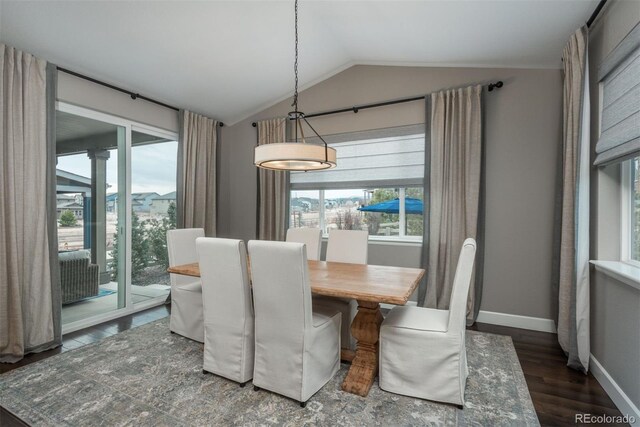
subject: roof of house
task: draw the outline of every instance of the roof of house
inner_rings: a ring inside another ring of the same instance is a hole
[[[135,199],[145,199],[149,197],[151,197],[154,199],[160,196],[158,193],[154,192],[143,192],[141,193],[132,193],[132,198]]]
[[[176,200],[176,191],[174,191],[169,193],[168,193],[158,197],[154,198],[154,200]]]
[[[61,203],[57,205],[57,209],[68,209],[83,208],[83,205],[75,202],[69,202],[65,203]]]

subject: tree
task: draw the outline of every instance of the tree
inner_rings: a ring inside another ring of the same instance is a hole
[[[77,225],[77,220],[73,212],[69,210],[66,210],[62,212],[62,213],[59,220],[59,223],[61,227],[73,227]]]
[[[399,223],[399,214],[383,213],[366,213],[364,220],[367,225],[370,234],[375,235],[379,233],[380,224],[387,223]],[[413,236],[422,236],[423,232],[423,214],[406,214],[406,234]],[[386,188],[388,189],[375,189],[371,198],[370,204],[375,204],[394,199],[399,197],[395,189]],[[423,200],[424,196],[423,189],[419,187],[410,187],[405,189],[405,197]]]
[[[337,213],[336,219],[335,223],[336,223],[338,229],[343,230],[360,230],[362,229],[359,213],[355,213],[350,210],[345,211],[341,211]]]
[[[413,236],[422,236],[424,228],[424,207],[423,210],[423,214],[406,214],[406,234]],[[422,188],[418,187],[413,187],[411,188],[406,188],[405,192],[405,196],[421,200],[424,200],[424,192]]]
[[[176,206],[174,202],[170,202],[167,212],[167,216],[160,219],[153,219],[146,221],[146,239],[148,240],[150,252],[151,260],[155,265],[161,265],[168,269],[169,266],[168,253],[167,249],[166,238],[167,231],[176,228]]]
[[[132,232],[131,258],[132,264],[132,279],[137,279],[149,262],[149,243],[145,235],[145,222],[141,222],[137,214],[133,211],[131,216],[132,220],[131,228]],[[119,267],[118,263],[119,241],[119,235],[117,231],[114,235],[114,241],[112,253],[112,258],[111,271],[113,280],[117,280]],[[121,228],[118,225],[117,229]]]
[[[399,214],[379,213],[373,213],[367,212],[365,216],[365,221],[368,227],[369,233],[370,235],[374,235],[378,234],[381,223],[399,222]],[[386,188],[374,190],[369,204],[371,205],[394,199],[398,197],[396,189]]]

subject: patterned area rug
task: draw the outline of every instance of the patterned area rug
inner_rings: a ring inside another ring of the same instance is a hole
[[[349,365],[344,365],[332,381],[312,397],[304,410],[298,403],[263,390],[255,392],[252,386],[241,388],[235,383],[210,374],[202,374],[202,345],[170,333],[166,318],[9,372],[0,376],[0,405],[30,424],[37,426],[90,426],[94,425],[169,426],[283,425],[292,426],[433,425],[532,426],[539,425],[531,399],[510,337],[468,331],[467,344],[470,373],[467,384],[465,409],[397,395],[381,391],[376,383],[366,399],[340,391],[340,387]]]

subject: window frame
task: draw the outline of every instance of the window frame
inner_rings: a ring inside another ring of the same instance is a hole
[[[633,176],[632,171],[634,158],[623,161],[621,164],[620,191],[620,245],[620,261],[640,268],[640,260],[636,260],[632,258],[633,250],[632,248],[633,240],[632,236],[634,224],[634,192],[632,180]]]
[[[423,188],[424,195],[424,186],[412,185],[400,187],[384,187],[385,188],[394,188],[398,190],[398,198],[400,199],[399,218],[399,236],[382,236],[369,234],[369,241],[396,243],[417,243],[422,244],[423,240],[423,236],[412,236],[406,234],[406,209],[405,204],[406,192],[406,188]],[[330,191],[334,189],[306,189],[303,191],[318,191],[319,195],[319,220],[318,218],[319,227],[322,232],[322,238],[327,239],[329,234],[325,232],[325,191]],[[354,182],[354,189],[370,190],[374,190],[382,187],[359,186]],[[288,228],[292,227],[291,221],[292,217],[291,213],[289,212],[287,223]],[[296,191],[294,188],[289,191],[289,198],[291,199],[291,193]],[[289,210],[291,206],[291,200],[289,202]]]

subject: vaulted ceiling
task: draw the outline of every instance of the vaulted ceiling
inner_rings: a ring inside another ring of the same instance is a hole
[[[232,124],[290,95],[293,88],[293,1],[41,1],[18,1],[0,0],[0,41],[54,62],[58,65],[132,90],[167,103],[211,116]],[[323,1],[301,0],[300,8],[300,83],[309,86],[355,64],[376,64],[430,66],[558,68],[563,47],[570,35],[588,19],[599,0],[544,1],[540,0],[354,1]]]

